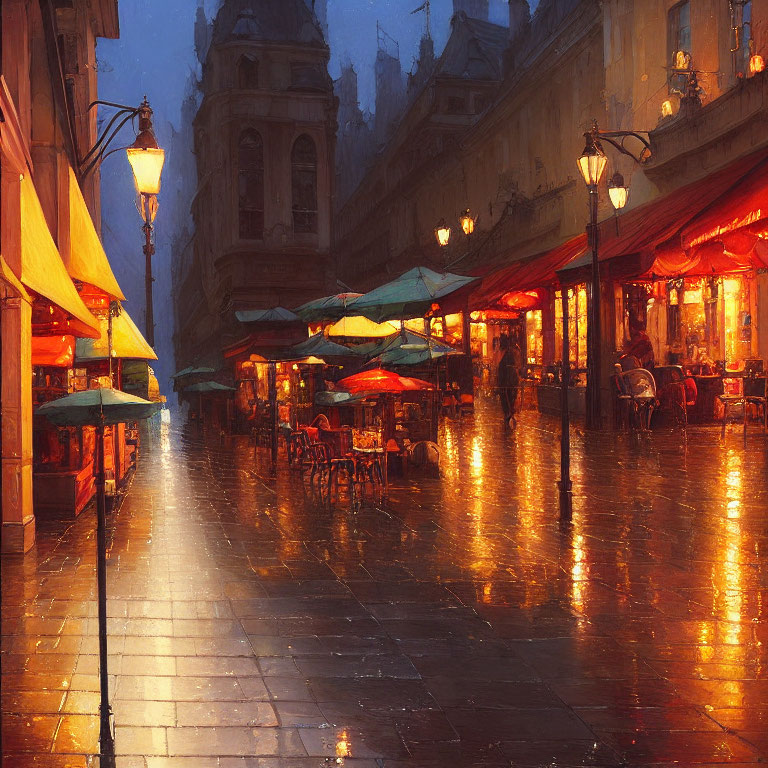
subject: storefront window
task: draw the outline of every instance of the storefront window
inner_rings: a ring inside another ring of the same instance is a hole
[[[587,299],[586,284],[581,284],[574,288],[568,289],[569,333],[569,355],[571,366],[578,368],[586,368],[587,362]],[[558,290],[555,295],[555,355],[557,359],[562,359],[562,293]]]
[[[533,365],[543,365],[543,343],[542,320],[542,310],[534,310],[526,313],[527,360],[527,363]]]
[[[725,356],[728,367],[732,368],[739,362],[751,357],[752,327],[752,320],[750,306],[750,281],[739,277],[723,279],[724,307]]]

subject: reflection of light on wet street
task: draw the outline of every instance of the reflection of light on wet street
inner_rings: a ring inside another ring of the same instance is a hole
[[[182,753],[197,764],[273,759],[284,751],[317,765],[381,761],[394,765],[576,765],[752,763],[763,743],[764,622],[762,614],[768,534],[765,522],[765,438],[755,432],[748,453],[734,443],[723,448],[709,431],[689,427],[690,452],[682,455],[679,431],[594,438],[575,425],[572,434],[574,509],[570,521],[558,518],[559,421],[525,409],[514,428],[504,427],[498,402],[477,400],[475,416],[443,421],[440,428],[441,476],[393,471],[386,503],[369,494],[354,508],[345,489],[322,500],[283,459],[273,475],[268,450],[243,437],[162,428],[141,446],[138,470],[123,504],[112,513],[108,588],[118,744],[142,762],[149,743],[160,764]],[[77,748],[76,762],[98,742],[98,700],[95,693],[93,514],[88,509],[73,521],[38,520],[39,545],[33,558],[3,561],[3,707],[3,720],[10,765],[44,762]]]
[[[584,547],[584,537],[578,534],[574,536],[573,547],[573,563],[571,567],[571,598],[573,606],[579,612],[583,611],[587,584],[588,565],[586,559],[586,553]]]

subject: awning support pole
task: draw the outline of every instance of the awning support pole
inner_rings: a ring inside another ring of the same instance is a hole
[[[569,395],[570,373],[569,344],[569,316],[568,289],[562,285],[561,290],[562,312],[562,334],[563,338],[562,351],[561,376],[561,469],[559,488],[560,514],[561,519],[570,519],[572,514],[572,485],[570,475],[570,432]]]

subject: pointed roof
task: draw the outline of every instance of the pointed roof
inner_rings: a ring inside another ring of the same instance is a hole
[[[312,13],[303,0],[224,0],[214,22],[212,44],[218,44],[240,40],[280,42],[292,42],[321,47],[326,45],[323,34]]]
[[[469,17],[463,12],[459,12],[452,18],[452,32],[437,65],[436,74],[449,77],[480,80],[499,80],[502,76],[503,55],[508,43],[508,28],[479,19]]]

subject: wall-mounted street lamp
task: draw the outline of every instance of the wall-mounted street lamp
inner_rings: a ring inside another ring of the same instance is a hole
[[[459,222],[462,230],[468,238],[474,232],[475,224],[478,218],[472,216],[469,209],[467,208],[459,215]]]
[[[619,172],[615,172],[608,183],[608,191],[611,202],[614,208],[617,212],[626,206],[629,188],[625,185],[623,175]]]
[[[145,223],[146,243],[144,247],[147,270],[146,278],[147,290],[147,342],[154,347],[151,281],[151,256],[154,251],[151,241],[152,222],[157,210],[157,194],[160,188],[160,177],[164,160],[164,152],[158,146],[152,130],[152,111],[145,97],[139,108],[98,100],[89,105],[88,110],[99,104],[116,108],[117,110],[93,146],[79,163],[81,180],[87,177],[106,157],[120,149],[126,149],[142,204],[142,213]],[[99,747],[101,768],[115,768],[115,749],[108,689],[107,613],[106,606],[106,542],[104,536],[98,535],[97,540],[98,629],[99,640],[100,714]],[[106,150],[125,124],[135,118],[139,119],[139,132],[132,146]],[[108,320],[108,348],[110,383],[112,375],[112,319],[120,313],[119,302],[110,302]],[[103,505],[97,505],[98,529],[104,532],[105,526]]]
[[[146,98],[137,108],[111,102],[96,100],[89,105],[89,110],[98,104],[118,108],[96,142],[80,163],[82,179],[86,177],[103,159],[122,148],[105,151],[127,121],[138,118],[138,133],[133,144],[124,148],[133,173],[136,189],[140,197],[140,213],[144,223],[142,227],[145,237],[143,249],[145,257],[145,289],[146,297],[145,336],[150,346],[154,347],[154,327],[152,286],[153,282],[151,260],[155,250],[152,241],[153,222],[158,209],[157,196],[160,190],[161,176],[164,160],[164,150],[159,147],[152,128],[152,110]]]
[[[648,140],[635,131],[600,131],[595,120],[591,131],[585,133],[585,147],[577,162],[589,192],[589,206],[590,216],[587,228],[588,244],[592,252],[592,276],[590,286],[589,316],[587,345],[588,349],[586,407],[586,423],[588,428],[599,428],[601,423],[600,380],[601,363],[600,356],[600,285],[598,249],[599,243],[597,220],[598,210],[598,186],[607,165],[607,158],[603,150],[602,141],[606,142],[623,154],[633,158],[638,163],[644,163],[652,154]],[[609,195],[615,208],[620,209],[626,202],[628,192],[619,173],[615,174],[609,185]],[[638,155],[625,147],[625,140],[631,137],[643,145]]]
[[[450,240],[451,234],[451,230],[446,223],[444,218],[441,218],[434,230],[435,236],[439,245],[443,247],[447,246]]]

